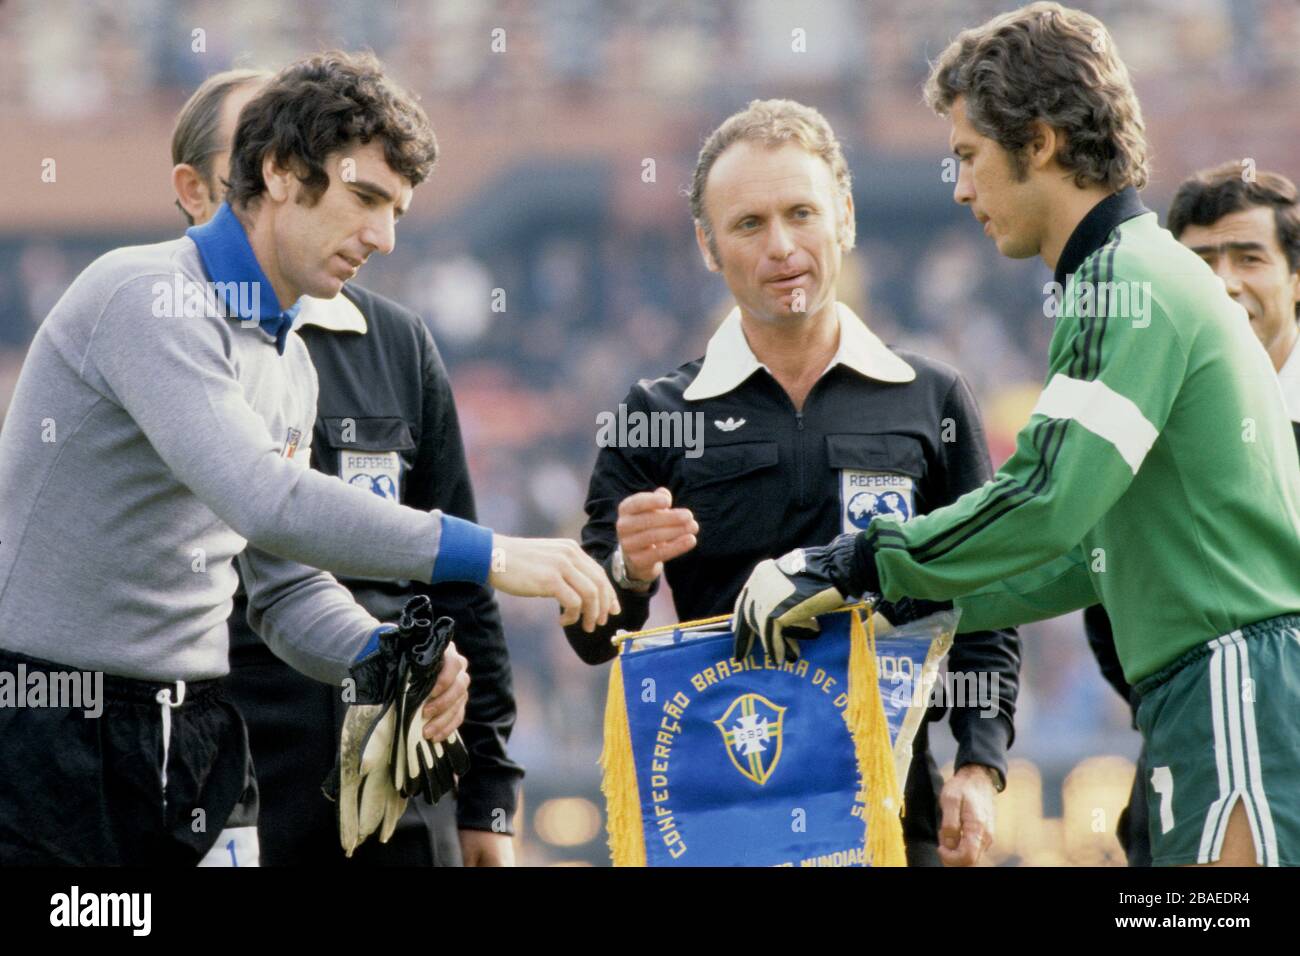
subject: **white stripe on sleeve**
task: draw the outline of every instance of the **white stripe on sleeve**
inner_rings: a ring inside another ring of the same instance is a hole
[[[1133,401],[1113,390],[1100,380],[1082,381],[1058,373],[1051,379],[1032,412],[1051,418],[1076,420],[1086,429],[1111,443],[1135,474],[1159,433]]]

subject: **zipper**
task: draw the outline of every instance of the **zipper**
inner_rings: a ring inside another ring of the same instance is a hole
[[[798,504],[801,509],[806,507],[804,469],[804,420],[802,411],[796,411],[796,449],[797,483],[798,492],[797,496]]]
[[[808,507],[808,499],[805,486],[805,431],[804,412],[794,406],[793,402],[788,393],[778,385],[781,395],[795,414],[796,431],[795,450],[797,492],[796,497],[797,504],[800,509]],[[823,382],[819,379],[811,388],[804,402],[805,408]]]

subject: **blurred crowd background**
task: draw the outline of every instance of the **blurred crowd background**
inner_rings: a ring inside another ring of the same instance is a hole
[[[44,0],[0,5],[0,416],[7,405],[27,344],[54,302],[81,269],[110,247],[169,239],[183,230],[170,190],[169,132],[177,110],[204,76],[234,66],[277,67],[314,49],[371,47],[398,80],[419,93],[438,133],[443,159],[400,226],[395,253],[367,265],[359,281],[423,314],[449,366],[466,435],[482,522],[513,534],[578,536],[600,412],[615,409],[631,384],[696,358],[729,304],[724,286],[699,261],[683,191],[704,135],[752,97],[791,96],[822,109],[840,135],[854,174],[859,241],[846,263],[841,295],[883,339],[945,360],[963,371],[981,400],[995,464],[1005,459],[1042,383],[1051,324],[1043,309],[1046,266],[1002,259],[951,197],[946,122],[931,116],[920,98],[928,63],[955,33],[1015,4],[967,0],[924,2],[837,0],[385,0],[379,4],[345,0]],[[1134,76],[1153,148],[1153,176],[1145,202],[1162,214],[1177,181],[1195,169],[1233,158],[1300,176],[1300,6],[1290,0],[1109,0],[1077,4],[1104,19]],[[1121,860],[1111,830],[1126,797],[1138,742],[1125,703],[1100,679],[1077,615],[1021,629],[1025,652],[1011,788],[1001,798],[993,862],[1097,863]],[[503,604],[520,713],[510,749],[528,769],[520,827],[524,862],[607,862],[597,767],[606,670],[582,665],[563,639],[552,605],[505,598]],[[955,751],[946,729],[931,735],[944,760]],[[660,600],[652,624],[672,620],[671,605]],[[41,179],[52,158],[55,181]]]

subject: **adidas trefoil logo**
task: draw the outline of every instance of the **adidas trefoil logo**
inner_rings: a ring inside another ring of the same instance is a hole
[[[737,430],[747,422],[742,418],[738,420],[730,417],[726,421],[715,420],[714,424],[720,430],[724,432],[729,432]]]

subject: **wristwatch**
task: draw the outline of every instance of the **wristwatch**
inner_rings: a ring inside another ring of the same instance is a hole
[[[646,593],[653,587],[654,581],[642,581],[628,577],[624,556],[620,545],[613,552],[611,560],[611,577],[614,584],[621,589],[639,593]]]
[[[981,764],[967,764],[966,766],[976,766],[985,771],[993,784],[996,793],[1000,793],[1004,791],[1006,787],[1006,781],[1001,772],[995,768]]]

